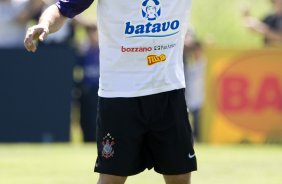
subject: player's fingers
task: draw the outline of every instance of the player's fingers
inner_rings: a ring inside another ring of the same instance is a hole
[[[24,43],[26,50],[27,48],[27,51],[31,52],[35,52],[36,50],[36,44],[32,42],[33,43],[25,42],[25,45]]]
[[[27,51],[31,51],[31,50],[33,46],[32,44],[34,43],[29,42],[29,39],[25,38],[24,43],[24,45]]]
[[[35,52],[37,48],[37,40],[44,41],[47,37],[49,33],[49,32],[48,28],[45,27],[40,25],[36,25],[28,29],[26,35],[24,42],[24,44],[27,50],[30,51]]]
[[[25,38],[24,45],[26,49],[26,50],[30,52],[30,51],[34,51],[35,47],[34,43],[33,42],[29,42],[27,38],[26,40]]]
[[[35,45],[33,41],[36,38],[34,38],[37,31],[38,33],[38,30],[37,30],[32,27],[28,29],[24,40],[24,44],[27,50],[30,51],[35,51]]]
[[[41,41],[43,41],[47,38],[48,34],[49,31],[45,29],[44,29],[42,33],[40,34],[39,39]]]
[[[31,48],[31,52],[35,52],[37,49],[37,41],[35,39],[35,42],[34,40]]]
[[[35,43],[28,43],[26,44],[25,45],[26,49],[30,52],[35,52],[37,48]]]

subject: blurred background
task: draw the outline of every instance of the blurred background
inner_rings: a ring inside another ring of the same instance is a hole
[[[185,41],[184,58],[184,67],[187,86],[186,97],[190,121],[194,130],[195,146],[198,158],[199,170],[193,176],[193,183],[206,183],[278,184],[282,183],[282,176],[280,171],[282,167],[282,19],[282,0],[195,0],[192,7],[191,22]],[[98,36],[96,24],[96,1],[86,12],[72,20],[68,20],[60,32],[49,36],[45,43],[40,43],[37,53],[29,53],[24,50],[23,40],[27,26],[35,24],[43,10],[56,0],[0,0],[0,183],[7,184],[26,183],[33,184],[96,183],[98,175],[92,173],[96,157],[95,126],[98,82],[99,76],[99,59]],[[162,177],[151,171],[147,171],[135,177],[130,177],[127,183],[135,184],[154,183],[162,183]]]

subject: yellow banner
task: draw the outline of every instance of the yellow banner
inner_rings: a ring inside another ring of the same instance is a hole
[[[206,96],[203,111],[201,135],[203,141],[213,143],[236,143],[245,142],[258,143],[282,141],[282,49],[245,50],[225,49],[209,49],[206,53],[208,58],[208,62],[206,80]]]

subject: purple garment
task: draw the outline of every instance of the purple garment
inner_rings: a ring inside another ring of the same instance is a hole
[[[83,84],[89,87],[94,86],[98,86],[99,80],[99,48],[97,47],[89,47],[87,51],[82,59],[80,64],[82,67],[84,71],[84,75]]]
[[[85,10],[92,4],[94,0],[59,0],[56,4],[56,5],[59,9],[59,10],[63,16],[70,18],[72,18],[77,15],[79,14]]]
[[[271,29],[281,34],[282,34],[282,16],[280,15],[275,14],[271,14],[267,16],[263,19],[263,22],[269,26],[270,28]],[[271,42],[271,40],[269,38],[265,37],[264,40],[266,44],[272,43]]]

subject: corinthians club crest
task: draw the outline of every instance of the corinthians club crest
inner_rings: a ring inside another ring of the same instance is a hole
[[[145,18],[150,21],[156,20],[159,16],[160,18],[161,13],[161,9],[159,0],[144,0],[144,2],[142,4],[142,14],[143,18]]]
[[[113,157],[114,153],[113,145],[115,144],[114,139],[110,134],[109,132],[104,138],[103,136],[102,147],[103,145],[102,153],[102,157],[106,158],[107,159],[111,157]]]

